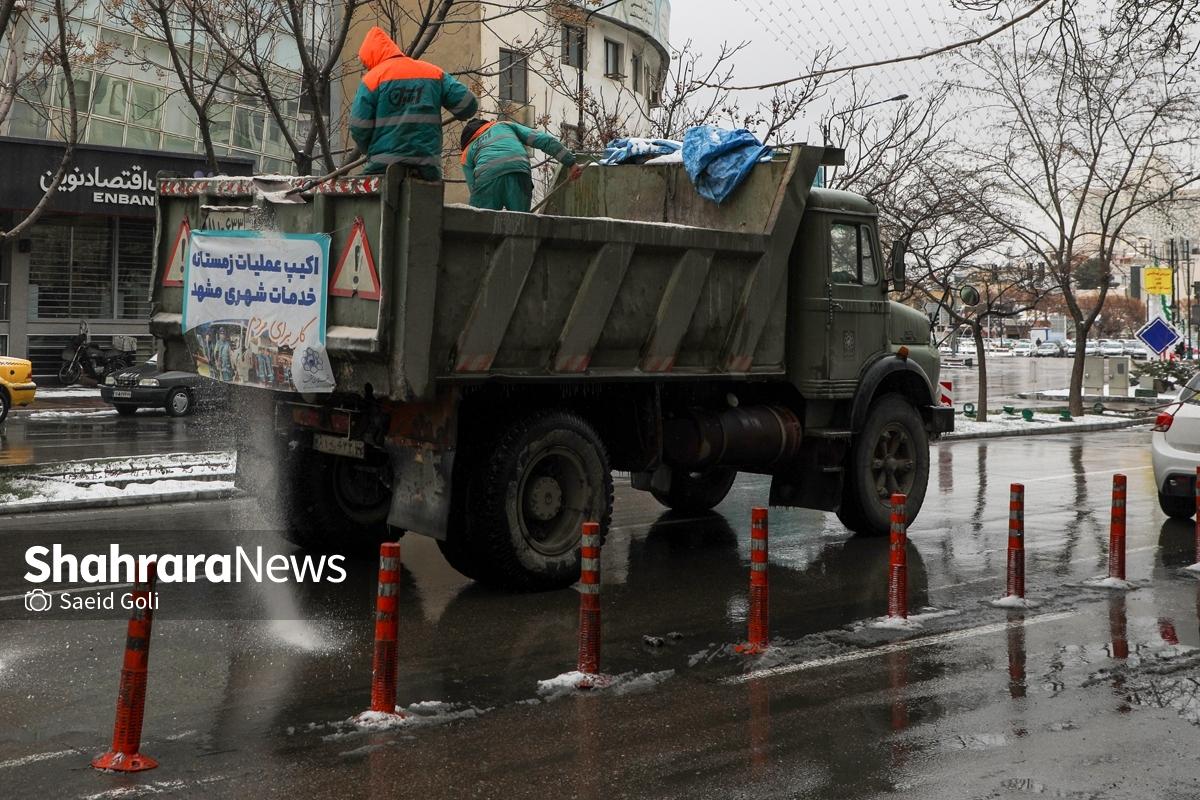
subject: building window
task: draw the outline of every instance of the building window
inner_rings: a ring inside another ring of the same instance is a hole
[[[662,100],[661,87],[653,75],[648,65],[644,69],[644,81],[649,102],[650,108],[659,108],[662,104]]]
[[[635,52],[631,54],[630,69],[630,74],[632,82],[632,90],[636,93],[641,93],[644,91],[643,86],[643,75],[642,58],[641,54]]]
[[[616,79],[623,79],[625,75],[624,71],[623,44],[605,38],[605,76]]]
[[[563,25],[561,36],[561,62],[579,70],[584,66],[585,33],[583,29],[567,25]]]
[[[520,104],[524,104],[528,101],[527,86],[527,62],[524,55],[516,51],[501,49],[499,53],[499,100]]]

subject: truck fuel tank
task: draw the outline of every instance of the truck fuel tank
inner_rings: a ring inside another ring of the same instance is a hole
[[[695,410],[663,422],[664,458],[671,465],[698,468],[726,465],[757,469],[787,462],[798,454],[802,438],[802,425],[796,414],[789,409],[775,404],[732,408],[718,413],[702,410]]]

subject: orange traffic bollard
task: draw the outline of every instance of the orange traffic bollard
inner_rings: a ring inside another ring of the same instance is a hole
[[[907,543],[906,494],[896,493],[891,496],[891,519],[888,584],[888,618],[908,619],[907,574]]]
[[[1015,483],[1010,485],[1010,506],[1007,563],[1007,596],[1012,597],[1024,598],[1025,594],[1024,529],[1024,485]]]
[[[588,675],[599,675],[601,643],[600,576],[601,539],[599,523],[586,521],[583,526],[581,553],[581,576],[579,586],[580,597],[578,671]],[[586,681],[580,684],[580,688],[590,688],[591,684]]]
[[[754,507],[751,512],[750,565],[750,577],[748,623],[748,641],[736,648],[737,652],[745,654],[760,654],[768,647],[769,633],[768,522],[768,510],[762,507]]]
[[[1116,474],[1113,478],[1111,520],[1109,546],[1109,562],[1108,577],[1122,580],[1126,580],[1126,555],[1125,551],[1126,539],[1126,489],[1127,485],[1126,476],[1122,474]]]
[[[370,711],[397,715],[396,700],[396,690],[398,671],[398,599],[401,564],[401,548],[398,542],[381,543],[376,606],[371,698]]]
[[[131,594],[133,609],[127,628],[127,637],[120,678],[111,750],[91,761],[91,766],[97,769],[124,772],[134,772],[152,769],[158,766],[157,760],[139,753],[147,684],[148,656],[152,624],[154,601],[153,595],[156,582],[156,562],[149,561],[143,581],[136,582]]]

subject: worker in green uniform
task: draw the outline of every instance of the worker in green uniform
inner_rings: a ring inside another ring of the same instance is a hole
[[[510,121],[489,122],[476,118],[465,124],[461,139],[461,161],[472,205],[479,208],[528,212],[531,207],[533,188],[531,163],[526,147],[535,148],[558,160],[571,170],[569,180],[577,179],[583,170],[577,163],[575,155],[553,136]]]

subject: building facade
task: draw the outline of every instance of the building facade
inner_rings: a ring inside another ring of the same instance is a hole
[[[670,62],[669,49],[670,0],[618,0],[605,4],[565,2],[505,14],[505,7],[520,9],[528,5],[520,0],[501,0],[497,3],[476,4],[445,26],[422,57],[457,76],[481,99],[480,115],[488,119],[510,119],[553,134],[574,150],[583,141],[594,149],[601,129],[608,126],[628,135],[648,135]],[[443,161],[447,202],[466,202],[467,196],[459,161],[461,124],[447,125]],[[367,30],[374,24],[388,30],[388,22],[373,5],[362,7],[347,42],[347,60],[351,62]],[[349,70],[340,88],[341,101],[345,110],[354,97],[362,73]],[[545,183],[553,173],[554,165],[548,165],[534,175]],[[403,48],[406,44],[402,31],[394,36]],[[579,86],[584,86],[582,121]],[[412,4],[416,15],[416,0],[400,0]]]

